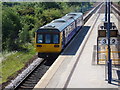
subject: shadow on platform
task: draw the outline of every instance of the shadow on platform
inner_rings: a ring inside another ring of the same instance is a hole
[[[117,74],[119,82],[120,83],[120,70],[117,70]],[[119,85],[120,85],[120,84],[119,84]]]
[[[73,37],[75,38],[73,42],[72,40],[72,43],[67,43],[70,44],[70,45],[66,47],[64,51],[63,50],[64,53],[60,55],[75,55],[77,51],[85,37],[90,28],[90,26],[85,26],[81,29],[82,30],[78,32],[77,36]]]
[[[110,84],[117,86],[119,86],[120,88],[120,70],[116,70],[117,74],[118,79],[117,77],[117,79],[112,79],[112,83]]]

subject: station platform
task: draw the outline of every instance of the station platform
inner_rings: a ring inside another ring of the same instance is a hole
[[[112,84],[107,84],[109,83],[105,80],[106,78],[106,74],[105,76],[106,71],[105,70],[106,66],[97,64],[97,57],[95,53],[96,52],[97,38],[97,32],[98,26],[104,19],[104,14],[100,13],[95,13],[97,14],[92,15],[88,21],[87,21],[83,27],[80,32],[77,33],[77,34],[65,49],[45,74],[41,79],[36,85],[34,88],[34,89],[39,88],[118,88],[119,90],[120,84],[117,82],[112,82]],[[118,69],[119,71],[119,68],[115,68],[112,73],[114,77],[114,78],[118,79],[119,78],[117,72]],[[111,15],[111,21],[118,21],[117,20],[117,19],[112,13]],[[114,23],[117,24],[116,22]]]

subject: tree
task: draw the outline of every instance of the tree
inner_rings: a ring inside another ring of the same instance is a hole
[[[2,18],[2,31],[3,35],[2,38],[3,46],[2,44],[3,48],[4,49],[13,50],[17,49],[18,44],[17,43],[19,30],[21,29],[21,25],[19,17],[17,14],[18,13],[16,13],[10,9],[6,8],[3,9]]]
[[[11,2],[3,2],[2,5],[3,3],[2,9],[3,7],[2,14],[2,33],[3,37],[2,41],[3,49],[13,50],[17,50],[17,48],[21,46],[21,45],[27,43],[32,41],[34,37],[34,32],[40,27],[46,24],[51,22],[52,20],[57,19],[61,17],[70,12],[76,11],[80,11],[81,3],[82,2],[15,2],[17,3]],[[84,3],[81,5],[86,7],[92,4],[89,3]]]
[[[26,43],[30,41],[29,33],[28,29],[29,27],[26,23],[22,29],[21,31],[20,29],[19,38],[19,42],[22,44]]]

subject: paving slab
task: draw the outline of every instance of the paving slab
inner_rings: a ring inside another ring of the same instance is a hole
[[[63,52],[57,59],[50,68],[45,74],[35,87],[36,88],[118,88],[118,86],[112,84],[108,84],[106,80],[105,82],[105,66],[103,65],[97,65],[96,56],[95,54],[93,57],[93,53],[96,51],[94,49],[97,44],[97,28],[101,21],[103,21],[104,17],[104,14],[100,14],[100,15],[97,22],[96,23],[95,27],[92,29],[94,23],[96,18],[98,17],[98,13],[96,16],[96,14],[91,17],[82,29],[69,44]],[[115,75],[114,75],[116,78],[116,69],[114,72]],[[88,36],[85,35],[87,34]],[[84,42],[85,44],[82,43]],[[115,84],[117,84],[116,82]]]

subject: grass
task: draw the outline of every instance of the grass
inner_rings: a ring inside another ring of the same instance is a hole
[[[6,57],[6,59],[2,61],[2,69],[1,67],[2,71],[2,81],[0,81],[0,84],[2,84],[2,83],[7,81],[9,77],[11,77],[17,74],[17,70],[18,71],[24,67],[26,62],[28,62],[35,54],[36,53],[33,45],[29,44],[26,45],[26,46],[28,50],[25,52],[19,51],[21,52],[17,52]]]

